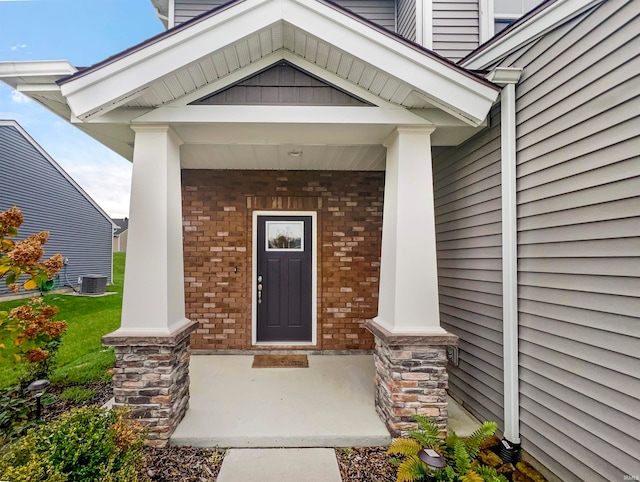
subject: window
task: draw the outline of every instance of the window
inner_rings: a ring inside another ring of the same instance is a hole
[[[266,251],[304,251],[304,221],[266,221]]]
[[[493,11],[494,9],[494,34],[498,33],[516,21],[526,13],[530,11],[540,4],[542,0],[494,0]]]

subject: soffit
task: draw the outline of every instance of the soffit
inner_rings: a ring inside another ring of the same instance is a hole
[[[251,35],[234,42],[179,70],[166,75],[153,82],[138,96],[123,104],[128,107],[157,107],[168,104],[219,80],[232,73],[247,67],[265,57],[281,51],[287,51],[315,65],[384,100],[400,106],[411,108],[429,108],[435,106],[425,96],[410,85],[380,69],[366,63],[346,51],[317,38],[283,21],[280,21]]]

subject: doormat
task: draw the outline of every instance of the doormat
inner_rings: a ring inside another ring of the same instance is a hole
[[[254,358],[252,368],[308,368],[308,360],[307,355],[254,355]]]

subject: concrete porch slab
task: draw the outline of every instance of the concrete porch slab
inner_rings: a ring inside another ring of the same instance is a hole
[[[291,481],[320,482],[341,482],[341,477],[334,449],[320,448],[308,448],[306,449],[232,449],[225,456],[217,482],[257,481],[264,482],[286,482]]]
[[[377,415],[374,405],[374,364],[372,355],[309,355],[309,368],[250,368],[254,357],[239,355],[193,355],[190,364],[190,397],[189,410],[169,441],[173,445],[188,445],[202,447],[265,448],[276,447],[346,447],[387,445],[391,441],[388,431]]]

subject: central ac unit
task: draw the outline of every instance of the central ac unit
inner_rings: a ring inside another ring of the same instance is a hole
[[[93,294],[91,295],[103,294],[106,292],[107,278],[106,276],[98,275],[86,275],[82,277],[80,289],[80,294]]]

